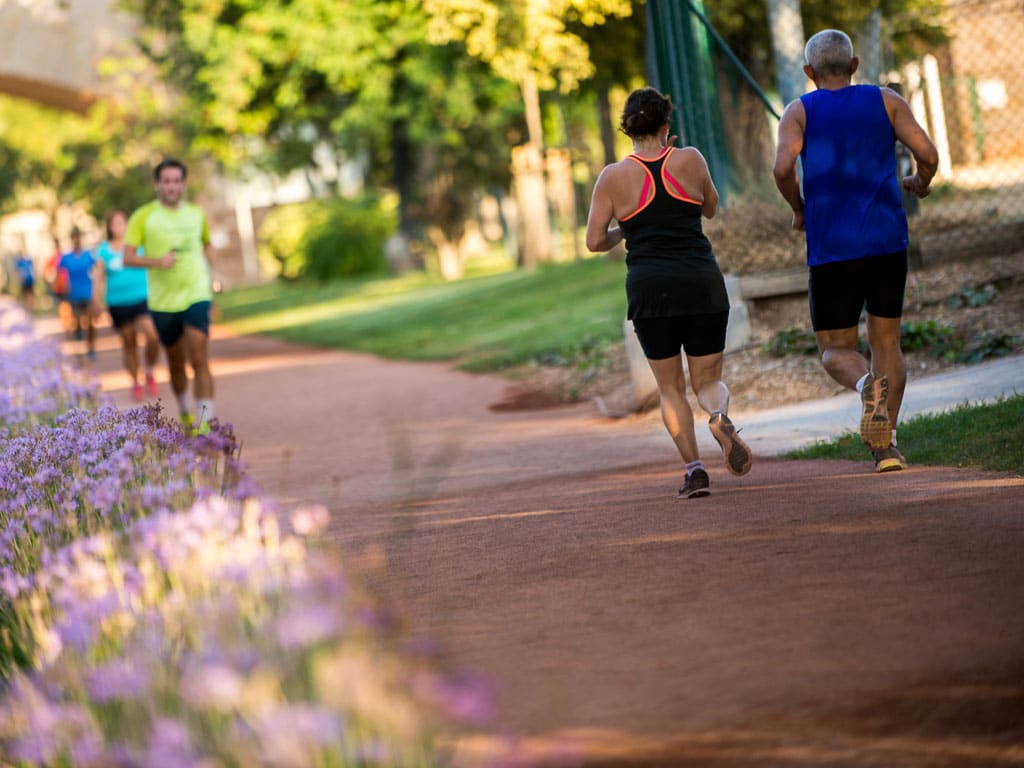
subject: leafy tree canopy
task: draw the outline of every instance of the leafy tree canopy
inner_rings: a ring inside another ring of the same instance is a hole
[[[569,26],[575,22],[587,26],[603,24],[611,17],[629,18],[635,4],[629,0],[517,0],[510,2],[499,0],[425,0],[424,7],[430,17],[429,35],[431,40],[439,44],[462,39],[469,54],[490,64],[501,77],[516,82],[531,74],[543,91],[559,87],[564,92],[575,90],[580,81],[594,75],[594,67],[586,41]]]
[[[896,64],[913,56],[915,44],[933,44],[943,41],[941,18],[943,0],[886,0],[874,3],[837,3],[832,0],[801,0],[800,5],[805,37],[826,28],[842,29],[855,38],[873,12],[879,9],[892,36]],[[706,14],[743,63],[763,79],[771,70],[772,52],[767,13],[767,3],[763,0],[719,0],[705,5]]]
[[[7,205],[36,205],[52,211],[59,204],[80,203],[98,218],[113,207],[130,209],[153,194],[146,167],[150,167],[152,147],[161,145],[159,137],[140,130],[140,113],[126,114],[114,102],[100,102],[85,116],[64,113],[23,99],[0,97],[0,126],[7,161],[3,163],[5,174],[14,176],[0,191],[6,191]]]

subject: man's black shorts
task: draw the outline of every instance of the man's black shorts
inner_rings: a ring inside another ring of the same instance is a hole
[[[179,312],[165,312],[150,310],[161,343],[165,348],[173,346],[182,337],[186,326],[198,329],[207,335],[209,334],[211,301],[202,301],[193,304],[183,311]]]
[[[133,322],[138,317],[148,313],[147,301],[143,301],[126,305],[111,305],[107,307],[114,327],[120,328]]]
[[[902,316],[907,270],[907,250],[895,253],[812,266],[809,271],[809,298],[812,326],[815,331],[837,330],[857,327],[862,310],[866,307],[868,314],[882,318],[898,318]]]
[[[702,356],[722,352],[725,347],[729,310],[720,312],[691,315],[651,318],[634,318],[633,323],[636,334],[647,359],[654,360],[666,359],[680,354],[681,347],[688,356]]]

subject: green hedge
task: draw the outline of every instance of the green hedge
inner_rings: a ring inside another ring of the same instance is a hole
[[[386,272],[387,264],[384,249],[387,240],[397,229],[397,210],[390,200],[373,196],[364,196],[356,199],[332,198],[280,206],[270,212],[260,227],[259,234],[263,258],[274,266],[281,277],[289,280],[303,278],[324,282],[347,277]]]

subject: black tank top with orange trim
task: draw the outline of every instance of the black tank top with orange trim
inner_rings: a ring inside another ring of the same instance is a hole
[[[665,162],[671,152],[671,147],[656,159],[647,159],[634,154],[628,158],[644,167],[647,175],[637,210],[619,221],[626,243],[628,318],[649,318],[711,313],[729,310],[729,302],[723,277],[708,240],[702,230],[701,203],[687,195],[681,184],[666,171]]]

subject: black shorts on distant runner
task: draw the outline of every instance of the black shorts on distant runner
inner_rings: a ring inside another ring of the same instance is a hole
[[[895,253],[813,266],[809,268],[809,298],[812,326],[815,331],[839,330],[857,326],[864,307],[874,317],[895,319],[902,316],[907,273],[907,251],[903,250]]]
[[[161,343],[165,348],[173,346],[183,336],[186,325],[201,331],[209,336],[211,301],[200,301],[189,306],[186,310],[179,312],[165,312],[150,310]]]
[[[636,333],[647,359],[654,360],[667,359],[680,354],[682,348],[688,356],[698,357],[722,352],[725,347],[729,310],[703,314],[648,318],[634,318],[633,322]]]
[[[133,322],[137,318],[148,313],[147,301],[143,301],[126,305],[112,305],[107,307],[114,327],[120,328]]]

